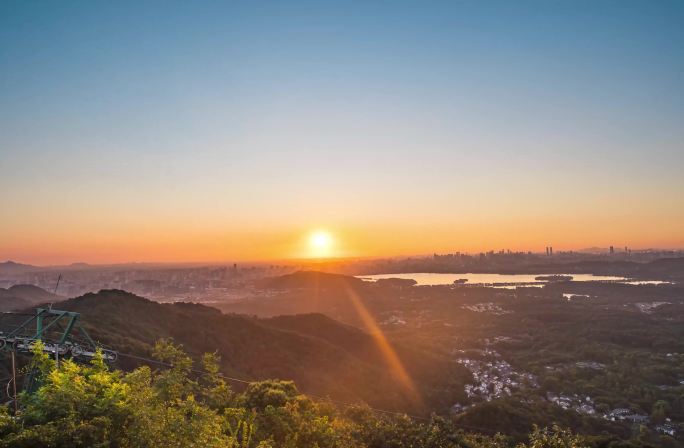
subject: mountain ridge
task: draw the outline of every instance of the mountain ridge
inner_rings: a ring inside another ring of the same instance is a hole
[[[54,294],[34,285],[26,284],[16,284],[6,289],[0,287],[0,311],[16,311],[40,304],[45,303],[63,301],[64,297]]]
[[[235,314],[226,314],[205,305],[186,303],[162,304],[119,290],[103,290],[54,304],[55,308],[81,313],[82,324],[93,337],[104,345],[125,354],[148,356],[154,341],[169,338],[180,344],[197,360],[202,353],[216,351],[222,358],[221,369],[225,374],[249,380],[260,380],[274,378],[293,380],[306,392],[316,395],[325,395],[340,400],[359,402],[401,410],[420,412],[397,376],[389,370],[387,362],[372,336],[357,328],[340,323],[323,315],[307,315],[265,319]],[[431,406],[445,408],[458,399],[463,392],[462,386],[435,394],[433,383],[463,383],[470,375],[463,367],[443,358],[421,355],[408,348],[397,346],[397,351],[422,389]],[[121,365],[126,368],[134,367],[136,363],[121,355]]]

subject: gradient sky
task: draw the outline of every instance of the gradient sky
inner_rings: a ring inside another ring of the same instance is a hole
[[[305,256],[307,236],[315,229],[325,229],[334,237],[336,255],[373,256],[508,248],[540,251],[549,243],[558,249],[594,246],[684,247],[684,2],[647,1],[251,2],[4,1],[0,8],[0,258],[35,263],[154,261],[231,261]]]

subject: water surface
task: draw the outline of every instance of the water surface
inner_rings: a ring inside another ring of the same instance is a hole
[[[541,286],[549,282],[545,280],[537,280],[535,277],[551,275],[561,275],[573,277],[573,281],[607,281],[624,282],[629,280],[623,277],[611,276],[600,276],[589,274],[507,274],[473,273],[447,274],[443,273],[400,273],[398,274],[383,274],[358,276],[358,278],[369,281],[376,281],[380,279],[398,278],[401,279],[413,279],[420,286],[449,285],[460,279],[467,279],[466,285],[484,285],[505,284],[509,287],[521,286],[525,285],[534,286]]]

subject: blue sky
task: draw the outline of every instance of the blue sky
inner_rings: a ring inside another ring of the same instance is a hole
[[[62,2],[5,1],[0,4],[0,185],[2,202],[15,213],[4,225],[6,234],[33,235],[31,241],[52,237],[81,224],[70,217],[77,213],[92,227],[105,226],[88,246],[95,252],[102,239],[121,238],[112,222],[129,232],[139,230],[130,215],[158,224],[182,216],[184,228],[238,235],[271,234],[273,222],[292,232],[311,226],[354,228],[404,222],[413,228],[441,223],[515,222],[520,225],[551,216],[550,227],[570,216],[612,221],[649,218],[663,222],[666,228],[635,244],[680,244],[684,238],[676,229],[684,225],[684,146],[684,2],[611,1],[291,2]],[[627,242],[641,239],[648,226],[643,222],[620,237]],[[52,234],[29,223],[53,219]],[[6,251],[8,256],[28,251],[29,242]],[[441,241],[459,247],[467,237]],[[570,239],[581,245],[580,234]]]

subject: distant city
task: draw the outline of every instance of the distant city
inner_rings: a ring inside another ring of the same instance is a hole
[[[328,271],[352,275],[386,274],[410,272],[462,273],[469,272],[528,273],[549,273],[555,271],[582,273],[589,272],[589,268],[583,270],[580,264],[602,261],[644,263],[663,258],[684,257],[684,250],[632,250],[627,247],[616,249],[612,246],[606,249],[596,248],[579,251],[554,251],[553,246],[546,246],[545,252],[517,251],[503,249],[477,253],[455,252],[426,256],[362,259],[318,260],[300,260],[275,264],[264,263],[226,264],[156,264],[152,263],[105,265],[78,263],[65,266],[35,266],[10,262],[0,263],[0,288],[6,288],[18,284],[32,284],[65,297],[72,297],[105,289],[121,289],[162,302],[188,301],[210,303],[238,300],[253,294],[253,285],[260,279],[282,275],[302,270],[324,269]],[[612,275],[634,275],[619,269],[609,272],[603,271]]]

